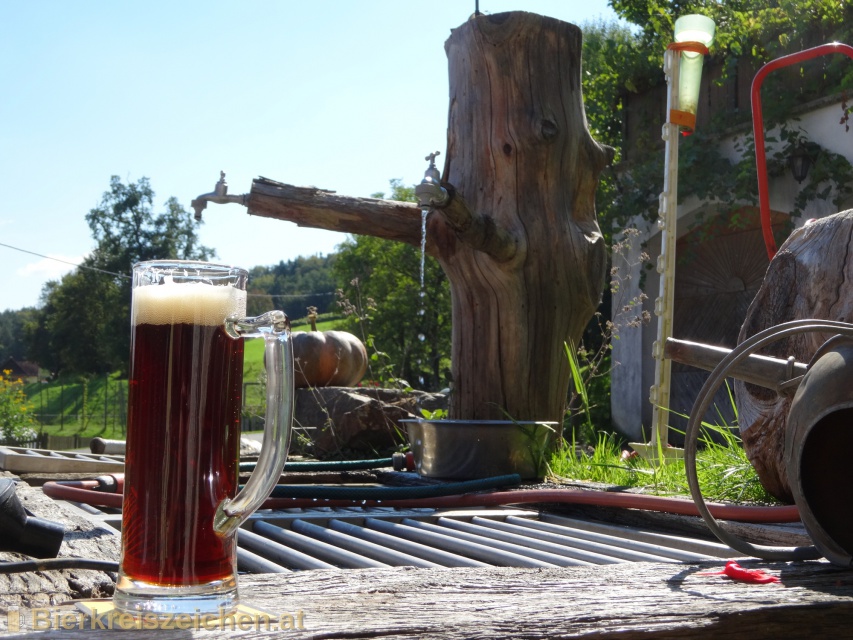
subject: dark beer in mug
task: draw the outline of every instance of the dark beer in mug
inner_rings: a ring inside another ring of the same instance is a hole
[[[178,282],[167,279],[161,283],[136,287],[133,294],[125,491],[122,530],[123,541],[122,578],[133,582],[170,587],[236,583],[235,536],[222,536],[213,530],[213,517],[218,505],[237,493],[243,354],[243,341],[225,334],[224,318],[245,316],[246,292],[235,286],[215,286],[202,282]]]

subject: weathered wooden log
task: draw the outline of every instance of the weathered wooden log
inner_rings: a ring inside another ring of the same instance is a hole
[[[749,308],[739,336],[739,342],[765,329],[791,320],[813,318],[853,322],[853,293],[849,286],[853,276],[853,209],[814,221],[793,232],[770,263],[764,282]],[[791,397],[738,381],[735,385],[741,435],[744,447],[762,483],[769,492],[785,501],[793,501],[784,463],[784,439]],[[779,358],[793,357],[800,362],[808,362],[819,346],[831,336],[825,334],[807,333],[780,340],[768,346],[763,354]]]
[[[478,15],[453,31],[446,44],[450,78],[450,107],[447,151],[442,179],[452,198],[447,206],[429,214],[426,248],[439,261],[451,284],[453,321],[451,418],[482,419],[561,420],[564,411],[570,372],[563,344],[577,342],[599,303],[605,275],[605,246],[595,216],[594,197],[600,171],[612,160],[612,150],[595,143],[586,127],[580,83],[581,31],[573,25],[522,11],[491,15]],[[247,200],[250,213],[296,222],[302,225],[370,235],[416,244],[420,241],[420,218],[413,204],[342,198],[317,189],[301,189],[257,179]]]
[[[119,637],[134,640],[154,637],[199,638],[240,638],[251,640],[283,637],[304,640],[324,638],[387,638],[431,640],[613,638],[618,640],[703,638],[708,639],[848,638],[853,607],[853,586],[847,574],[825,563],[743,563],[751,568],[759,567],[780,578],[780,584],[747,584],[716,574],[724,563],[676,564],[636,562],[601,566],[528,569],[497,567],[453,569],[419,569],[404,567],[373,569],[303,571],[281,574],[240,575],[241,601],[272,616],[268,626],[265,618],[225,619],[222,628],[206,629],[196,616],[178,631],[155,632],[147,628],[121,632]],[[40,631],[33,631],[36,611],[19,611],[21,638],[116,639],[118,631],[93,625],[91,620],[80,616],[80,625],[74,625],[73,604],[47,610],[52,627],[42,613]],[[69,616],[71,624],[59,626]]]
[[[420,208],[415,203],[341,196],[332,191],[309,187],[299,187],[278,182],[265,178],[259,178],[253,181],[251,192],[247,199],[248,214],[290,221],[302,226],[363,235],[370,235],[420,246],[421,236]]]

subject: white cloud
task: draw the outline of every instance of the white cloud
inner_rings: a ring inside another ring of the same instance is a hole
[[[85,256],[68,256],[56,254],[50,256],[28,264],[20,268],[16,272],[18,276],[36,276],[47,279],[56,279],[71,271],[83,260]]]

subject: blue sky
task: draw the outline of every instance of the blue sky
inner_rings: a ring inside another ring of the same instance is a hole
[[[451,29],[465,22],[474,10],[474,0],[375,0],[310,2],[213,0],[86,2],[33,0],[0,5],[0,174],[0,243],[76,263],[94,247],[84,215],[99,202],[112,174],[129,183],[148,176],[156,193],[156,211],[172,195],[187,207],[195,196],[212,190],[221,170],[226,170],[230,193],[246,193],[256,175],[298,185],[313,185],[355,197],[388,190],[389,179],[398,178],[410,185],[422,179],[425,154],[445,147],[448,103],[447,62],[443,47]],[[240,205],[209,206],[199,233],[202,243],[215,249],[220,261],[251,267],[334,250],[344,235],[248,216]],[[73,267],[1,245],[0,254],[7,274],[0,288],[0,310],[36,305],[43,284]],[[482,13],[526,10],[577,24],[616,17],[605,0],[479,0]]]

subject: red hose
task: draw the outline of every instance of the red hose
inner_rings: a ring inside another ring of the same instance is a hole
[[[374,506],[405,508],[452,508],[540,503],[577,504],[636,509],[663,512],[680,515],[700,516],[699,512],[694,503],[688,500],[629,493],[617,493],[576,489],[536,489],[526,490],[500,491],[431,498],[400,500],[364,501],[292,499],[283,498],[267,499],[262,508],[282,509],[286,508]],[[762,507],[718,504],[709,504],[710,508],[715,517],[726,520],[761,523],[800,522],[797,506]]]
[[[376,506],[406,508],[452,508],[540,503],[575,504],[637,509],[683,515],[700,516],[693,501],[639,494],[607,492],[577,489],[509,490],[430,498],[372,501],[350,500],[328,500],[277,498],[266,500],[261,508],[269,509],[331,507]],[[50,481],[43,486],[44,493],[53,498],[107,507],[122,508],[122,497],[121,493],[109,493],[95,490],[100,484],[96,481]],[[719,504],[707,504],[714,517],[724,520],[758,523],[800,522],[797,506],[763,507]]]
[[[65,500],[93,505],[118,508],[122,507],[123,494],[119,492],[115,493],[97,490],[102,486],[97,480],[77,481],[48,481],[42,487],[43,492],[52,498]],[[115,476],[121,476],[123,485],[123,474],[115,474]]]

